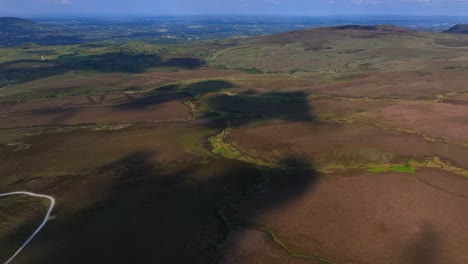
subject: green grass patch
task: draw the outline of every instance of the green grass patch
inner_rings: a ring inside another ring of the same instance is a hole
[[[385,167],[373,167],[368,169],[369,172],[377,173],[394,172],[405,173],[414,174],[416,170],[416,168],[408,164],[406,165],[401,165]]]
[[[210,142],[212,145],[212,152],[226,158],[231,159],[237,159],[242,156],[242,155],[239,150],[238,150],[231,144],[223,141],[226,134],[225,130],[219,134],[215,136],[209,138]]]
[[[243,155],[241,151],[232,143],[224,141],[230,130],[229,128],[224,130],[220,133],[216,135],[209,138],[209,142],[211,143],[212,147],[212,151],[213,153],[228,159],[243,161],[249,163],[255,164],[259,166],[268,167],[276,167],[275,165],[269,162],[245,155]]]

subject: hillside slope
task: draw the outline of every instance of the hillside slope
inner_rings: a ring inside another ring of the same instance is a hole
[[[14,33],[20,31],[28,31],[35,30],[39,28],[37,24],[34,22],[30,20],[21,18],[13,17],[0,17],[0,32],[9,32]]]
[[[271,35],[260,37],[262,43],[271,44],[282,44],[298,42],[308,43],[345,37],[352,38],[372,38],[395,35],[399,36],[402,35],[410,35],[414,33],[414,31],[390,25],[376,25],[372,26],[354,25],[346,25],[342,26],[318,28],[314,28]]]
[[[352,25],[338,27],[316,28],[251,38],[242,42],[238,46],[221,50],[215,53],[212,59],[212,63],[228,68],[256,69],[260,72],[312,72],[319,71],[340,72],[370,69],[403,70],[419,62],[423,64],[426,60],[449,58],[452,54],[446,50],[433,48],[439,44],[435,39],[453,38],[444,34],[438,34],[419,32],[388,25],[366,26]]]
[[[74,32],[63,26],[37,23],[31,20],[14,17],[0,17],[0,46],[13,46],[22,44],[33,43],[41,45],[60,45],[75,44],[81,42],[78,32]]]
[[[458,24],[443,32],[448,33],[455,33],[464,34],[468,34],[468,24]]]

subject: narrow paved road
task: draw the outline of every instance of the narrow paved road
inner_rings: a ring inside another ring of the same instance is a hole
[[[42,223],[41,224],[33,233],[22,245],[5,263],[6,264],[7,264],[11,263],[16,256],[27,246],[30,242],[40,231],[45,225],[50,218],[50,215],[55,205],[55,199],[51,196],[32,193],[30,192],[19,191],[17,192],[12,192],[8,193],[0,194],[0,197],[16,195],[27,195],[35,197],[44,198],[49,200],[50,201],[50,205],[46,215]]]

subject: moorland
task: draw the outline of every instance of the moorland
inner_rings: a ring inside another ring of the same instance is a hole
[[[0,47],[0,189],[1,193],[22,190],[51,195],[57,202],[52,218],[41,232],[16,259],[15,263],[375,263],[389,264],[444,263],[462,264],[467,262],[468,214],[466,208],[468,196],[468,89],[468,35],[424,32],[388,25],[362,26],[344,26],[308,29],[268,35],[166,44],[137,41],[118,43],[102,41],[60,45],[25,43]],[[16,196],[0,199],[0,261],[7,260],[42,220],[48,205],[47,200]]]

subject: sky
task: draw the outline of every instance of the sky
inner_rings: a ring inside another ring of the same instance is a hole
[[[468,16],[468,0],[0,0],[0,16],[15,15],[66,14],[101,15],[177,15],[200,14],[263,14],[286,15],[304,15],[308,16],[321,15],[360,15],[364,14],[371,15],[457,15]]]

